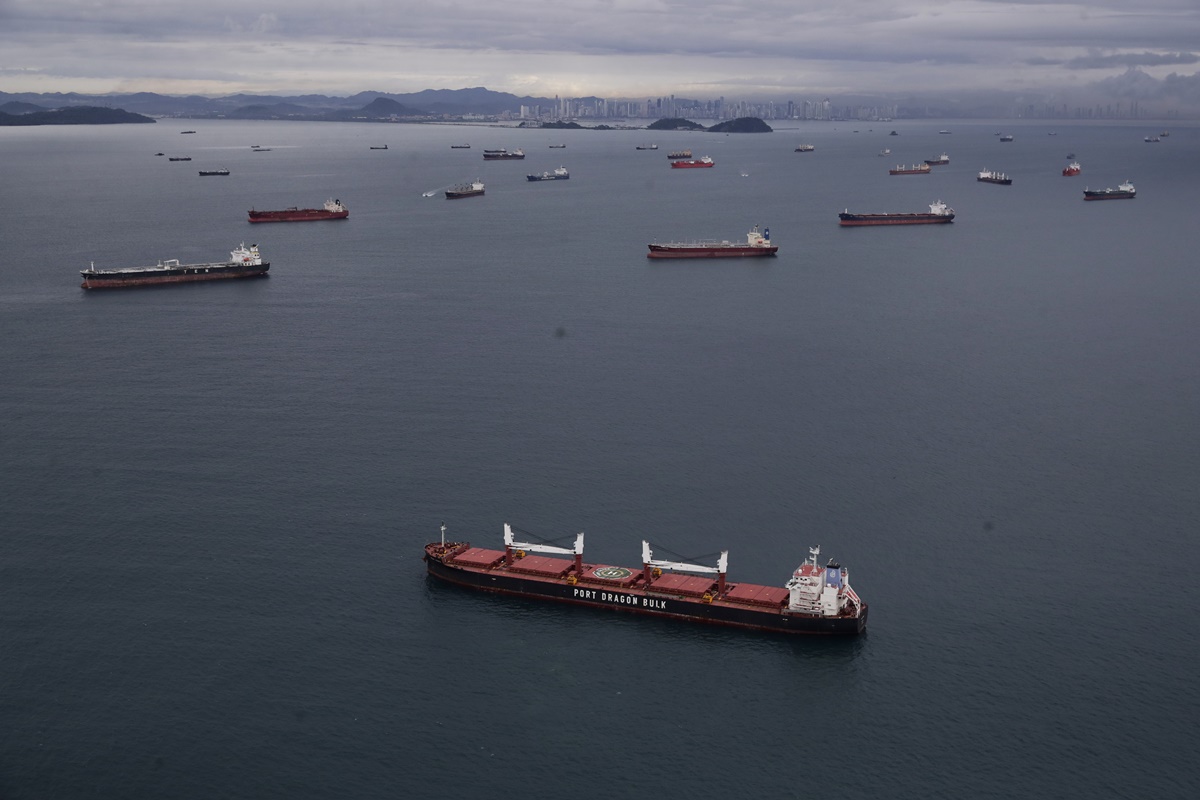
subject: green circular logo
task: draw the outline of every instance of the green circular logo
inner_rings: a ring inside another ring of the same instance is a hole
[[[620,580],[630,577],[632,574],[631,570],[621,567],[602,567],[594,570],[593,575],[601,579],[616,580]]]

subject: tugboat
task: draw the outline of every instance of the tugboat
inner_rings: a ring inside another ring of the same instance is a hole
[[[568,170],[561,166],[552,172],[544,172],[540,174],[531,174],[527,175],[527,181],[539,181],[566,180],[570,178]]]
[[[745,242],[716,241],[654,243],[649,244],[648,258],[662,259],[667,258],[714,258],[774,256],[779,248],[770,242],[769,229],[764,228],[761,232],[756,224],[747,234]]]
[[[954,210],[939,200],[929,205],[929,213],[883,213],[861,214],[851,213],[847,210],[839,214],[840,225],[847,226],[911,225],[916,224],[936,224],[951,223],[955,216]]]
[[[1062,176],[1074,176],[1081,173],[1081,165],[1077,162],[1073,162],[1062,170]]]
[[[193,264],[182,264],[176,259],[161,261],[155,266],[104,270],[97,270],[94,265],[80,273],[83,279],[80,288],[91,289],[120,288],[241,278],[265,277],[270,267],[269,262],[263,262],[257,246],[252,244],[249,249],[243,244],[231,251],[229,262]]]
[[[642,563],[634,568],[583,562],[584,533],[577,534],[572,548],[516,539],[515,530],[505,523],[503,551],[474,547],[468,542],[447,542],[443,524],[441,539],[423,547],[429,576],[457,585],[493,593],[733,627],[796,634],[856,635],[865,632],[868,607],[850,586],[847,569],[831,560],[824,567],[818,563],[820,547],[809,548],[810,558],[795,569],[783,588],[727,581],[728,552],[722,552],[715,567],[654,558],[650,542],[642,541]],[[522,538],[538,538],[524,533]]]
[[[452,187],[445,190],[445,195],[447,199],[457,199],[475,196],[479,196],[485,194],[485,188],[483,183],[479,179],[469,184],[464,184]]]
[[[1103,190],[1091,190],[1084,188],[1084,200],[1131,199],[1136,198],[1136,190],[1131,182],[1125,181],[1115,189],[1111,188],[1107,188]]]
[[[295,207],[277,211],[257,211],[253,209],[249,211],[249,222],[254,223],[327,220],[348,218],[349,211],[339,200],[330,199],[325,202],[323,209],[302,209]]]
[[[1011,185],[1012,179],[1005,174],[992,171],[980,171],[976,181],[992,183],[1003,185]]]
[[[898,164],[895,168],[889,169],[889,175],[900,175],[927,174],[931,173],[931,166],[927,164],[915,165],[907,167]]]
[[[669,165],[673,168],[711,168],[715,163],[711,157],[706,156],[696,159],[675,160]]]

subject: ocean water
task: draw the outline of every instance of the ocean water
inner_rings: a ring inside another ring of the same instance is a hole
[[[1200,127],[1176,122],[1160,144],[1143,143],[1160,125],[1045,122],[792,123],[769,135],[520,130],[498,127],[166,120],[143,126],[0,129],[0,531],[0,798],[660,797],[1115,798],[1197,797],[1197,519],[1200,479],[1200,275],[1196,255]],[[504,521],[548,538],[586,531],[589,561],[636,566],[642,538],[687,555],[729,550],[731,579],[781,585],[813,545],[842,562],[872,612],[867,636],[849,640],[779,638],[494,597],[430,583],[419,556],[444,521],[451,537],[496,548]],[[241,242],[257,243],[272,266],[270,279],[97,293],[79,290],[79,269],[218,259]],[[769,227],[780,256],[754,261],[648,262],[647,241],[739,237],[755,223]],[[838,211],[918,211],[940,198],[959,213],[952,226],[841,229]],[[351,208],[347,222],[251,226],[247,209],[318,205],[331,196]],[[717,160],[712,170],[669,170],[665,153],[682,146]],[[888,177],[887,168],[948,153],[952,161],[926,176]],[[1135,183],[1135,201],[1083,203],[1082,189]],[[447,202],[439,189],[479,177],[486,196]],[[525,148],[524,162],[482,162],[482,148]],[[530,184],[523,176],[562,165],[571,180]],[[1008,172],[1013,186],[976,183],[982,169]],[[1070,152],[1084,165],[1080,177],[1060,177]],[[197,177],[208,167],[229,167],[230,177]]]

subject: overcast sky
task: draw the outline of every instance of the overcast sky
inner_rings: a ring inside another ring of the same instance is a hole
[[[660,96],[758,98],[876,92],[1083,87],[1104,79],[1131,81],[1131,66],[1153,85],[1173,74],[1174,88],[1200,96],[1200,0],[1089,0],[1075,3],[1032,0],[433,0],[429,2],[365,0],[143,0],[0,0],[0,91],[157,92],[168,94],[313,93],[348,95],[364,89],[400,93],[424,89],[481,86],[518,95],[636,97]]]

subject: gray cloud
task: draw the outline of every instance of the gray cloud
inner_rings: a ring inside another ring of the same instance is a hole
[[[1192,50],[1200,39],[1200,2],[1189,0],[1087,0],[1075,3],[1040,0],[717,0],[526,0],[520,3],[464,0],[425,4],[376,0],[331,4],[326,0],[266,0],[253,5],[224,0],[198,4],[181,0],[0,0],[0,91],[96,91],[139,90],[209,94],[244,91],[349,93],[369,87],[394,92],[479,85],[520,94],[635,96],[687,91],[733,94],[988,88],[1014,90],[1074,82],[1081,69],[1116,78],[1129,67],[1142,67],[1152,79],[1166,80],[1165,67],[1200,63]]]

